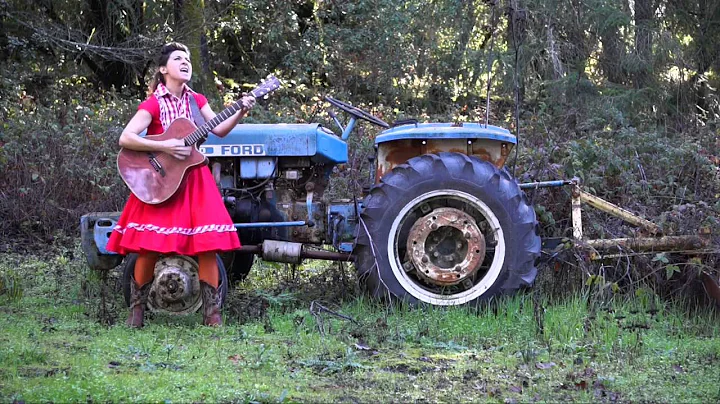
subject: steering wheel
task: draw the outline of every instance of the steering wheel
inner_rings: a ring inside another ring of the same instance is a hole
[[[352,116],[358,119],[362,119],[367,121],[373,124],[380,126],[384,128],[388,128],[391,126],[389,124],[382,120],[365,111],[353,106],[333,98],[329,96],[325,96],[325,100],[336,107],[348,113]]]

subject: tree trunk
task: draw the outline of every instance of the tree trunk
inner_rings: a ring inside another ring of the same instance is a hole
[[[612,26],[600,33],[602,47],[602,51],[599,57],[599,61],[601,68],[609,82],[617,84],[621,84],[625,82],[625,75],[621,63],[625,56],[625,52],[623,48],[623,44],[618,27]]]
[[[523,99],[525,94],[524,75],[524,68],[523,45],[527,37],[528,21],[527,23],[528,16],[526,11],[520,0],[510,0],[506,10],[506,17],[508,21],[508,26],[506,42],[514,59],[513,64],[515,71],[513,79],[513,84],[516,89],[516,103]]]
[[[467,49],[471,36],[476,24],[476,15],[474,2],[469,0],[463,0],[457,5],[456,16],[456,21],[459,26],[458,41],[457,39],[451,61],[451,68],[449,73],[455,75],[454,79],[458,79],[461,74],[466,80],[468,75],[462,67]]]
[[[566,25],[569,47],[566,58],[570,69],[574,70],[577,74],[578,79],[586,77],[585,70],[590,53],[590,46],[588,46],[585,30],[583,22],[584,18],[584,5],[582,1],[578,0],[572,0],[570,3],[572,8],[571,13],[571,21],[566,21]]]
[[[8,57],[8,39],[5,24],[5,17],[0,15],[0,61],[6,61]]]
[[[697,112],[702,115],[706,114],[711,108],[708,97],[713,90],[706,79],[706,74],[716,62],[720,54],[718,50],[718,44],[714,39],[718,38],[720,30],[717,27],[720,14],[720,8],[715,1],[700,0],[698,3],[698,11],[696,15],[698,16],[697,29],[694,39],[697,48],[696,55],[697,59],[696,66],[696,72],[693,76],[691,81],[695,91]]]
[[[175,27],[178,34],[176,40],[183,43],[188,46],[191,54],[191,60],[193,64],[193,78],[190,84],[193,90],[203,94],[211,100],[218,101],[220,97],[215,87],[212,72],[210,65],[209,54],[207,43],[206,26],[204,16],[204,0],[175,0],[174,5],[174,9]]]
[[[84,30],[88,36],[94,31],[92,38],[93,42],[98,42],[111,47],[126,42],[129,38],[143,30],[144,13],[141,0],[134,0],[130,3],[116,4],[98,0],[88,0],[87,5],[89,10]],[[82,58],[104,88],[109,89],[113,87],[118,90],[127,85],[131,86],[138,83],[138,76],[142,73],[135,69],[133,65],[119,60],[106,60],[83,53]],[[119,26],[117,14],[127,12],[134,17],[128,19],[125,27]]]
[[[652,35],[653,17],[655,9],[653,5],[653,0],[635,0],[635,50],[638,65],[635,71],[635,86],[638,88],[645,88],[651,83],[652,79],[653,56],[652,53]]]

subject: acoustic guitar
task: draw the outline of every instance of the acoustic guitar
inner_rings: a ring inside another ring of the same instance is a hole
[[[186,146],[192,146],[190,155],[182,160],[163,152],[136,151],[124,148],[120,150],[117,159],[118,170],[123,180],[135,196],[142,201],[149,204],[159,204],[170,198],[180,186],[188,169],[206,162],[206,158],[197,148],[200,141],[206,139],[210,131],[242,108],[242,102],[238,101],[222,111],[214,118],[198,128],[191,120],[184,118],[175,119],[164,133],[159,135],[147,135],[146,139],[157,141],[172,139],[183,139]],[[272,75],[250,93],[257,99],[280,87],[280,81]]]

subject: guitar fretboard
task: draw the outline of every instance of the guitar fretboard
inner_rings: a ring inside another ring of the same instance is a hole
[[[239,100],[222,111],[209,121],[184,138],[185,145],[188,146],[193,145],[199,141],[207,137],[209,132],[221,123],[233,115],[242,108]]]
[[[229,118],[242,109],[241,99],[226,108],[209,121],[184,138],[184,142],[187,147],[195,144],[201,140],[206,138],[211,130],[224,121]],[[258,98],[280,87],[280,83],[277,78],[273,77],[251,92],[253,97]]]

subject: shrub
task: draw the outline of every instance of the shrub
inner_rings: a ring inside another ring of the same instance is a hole
[[[116,172],[115,158],[118,149],[117,140],[121,129],[127,120],[133,104],[127,97],[112,93],[99,93],[84,78],[77,76],[41,84],[42,73],[20,71],[21,66],[14,65],[2,75],[1,99],[0,104],[3,121],[0,140],[0,215],[5,219],[0,224],[0,232],[18,238],[45,242],[52,241],[58,230],[67,234],[76,234],[80,215],[89,211],[118,210],[128,194]]]

